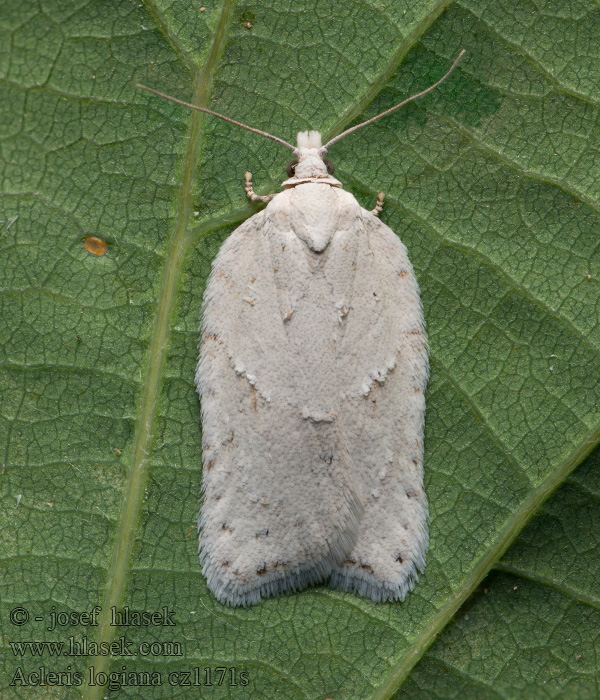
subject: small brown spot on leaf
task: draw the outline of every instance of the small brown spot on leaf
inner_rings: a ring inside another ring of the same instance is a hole
[[[96,237],[87,237],[84,242],[84,246],[87,251],[98,256],[102,256],[106,254],[108,250],[108,244],[104,241]]]
[[[262,568],[256,571],[256,573],[260,576],[261,576],[267,573],[267,568],[266,563]]]
[[[398,555],[395,560],[397,562],[401,564],[403,563],[403,559],[401,555]]]
[[[373,568],[369,565],[365,564],[361,564],[361,568],[372,574],[374,574],[374,572]]]

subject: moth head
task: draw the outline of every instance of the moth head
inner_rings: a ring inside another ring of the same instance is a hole
[[[327,178],[333,174],[334,170],[333,162],[323,156],[325,152],[322,147],[321,134],[317,131],[303,131],[297,133],[297,146],[294,150],[295,159],[288,164],[287,169],[288,178],[306,179],[319,178]]]

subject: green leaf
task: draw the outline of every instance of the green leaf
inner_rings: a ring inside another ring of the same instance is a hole
[[[49,0],[29,3],[3,0],[0,7],[0,270],[0,371],[2,456],[0,476],[0,684],[3,698],[227,698],[346,699],[421,698],[590,698],[598,696],[598,454],[573,473],[600,440],[598,289],[600,42],[600,7],[591,1],[435,3],[287,3],[277,0],[202,6],[199,1]],[[433,94],[337,144],[329,153],[346,188],[371,209],[380,190],[388,195],[383,218],[406,243],[421,285],[432,351],[426,432],[427,489],[431,512],[431,543],[426,574],[404,604],[380,604],[319,587],[243,610],[224,608],[212,598],[200,573],[195,528],[201,481],[199,407],[193,384],[199,309],[211,261],[224,238],[254,211],[243,192],[243,173],[252,170],[259,193],[277,190],[290,155],[270,142],[134,89],[138,81],[294,141],[297,130],[317,127],[329,138],[353,121],[367,118],[438,80],[462,48],[468,51],[456,73]],[[18,655],[17,641],[69,642],[116,642],[112,655]],[[173,611],[176,625],[111,626],[110,607]],[[156,687],[90,685],[90,673],[118,672],[160,673]],[[52,630],[52,613],[88,613],[101,605],[99,620],[68,617]],[[107,255],[92,255],[84,243],[91,236],[108,243]],[[21,679],[39,671],[81,673],[83,686],[72,676]],[[180,685],[192,669],[199,669],[196,687]],[[181,644],[177,647],[139,647],[148,642]],[[125,640],[138,655],[126,655]]]
[[[489,576],[465,605],[395,697],[410,700],[418,698],[460,698],[464,700],[482,700],[504,698],[554,698],[585,699],[598,698],[598,664],[600,617],[600,561],[598,555],[600,544],[600,451],[596,451],[541,510],[497,567],[498,571]]]

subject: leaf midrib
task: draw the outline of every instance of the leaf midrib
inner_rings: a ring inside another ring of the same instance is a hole
[[[192,206],[192,198],[201,148],[203,115],[194,111],[190,117],[190,126],[173,231],[163,265],[158,301],[147,356],[145,377],[132,448],[132,454],[127,482],[124,490],[121,511],[115,536],[113,554],[107,574],[107,582],[97,636],[99,642],[110,642],[115,638],[117,628],[111,625],[110,607],[120,607],[123,601],[147,478],[149,458],[156,419],[156,408],[161,390],[172,317],[185,256],[191,244],[188,228]],[[225,44],[232,16],[233,0],[223,0],[219,20],[204,70],[194,70],[193,104],[204,107],[208,104],[214,75]],[[102,685],[86,686],[82,696],[86,700],[100,700],[105,690]],[[108,656],[98,656],[89,661],[96,673],[108,671],[111,661]],[[152,14],[157,20],[158,10],[149,3]],[[159,26],[172,39],[162,21]],[[185,62],[189,67],[190,63],[186,56]],[[185,57],[184,51],[177,54]]]

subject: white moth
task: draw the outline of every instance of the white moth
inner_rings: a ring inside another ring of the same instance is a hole
[[[418,285],[404,245],[378,217],[384,202],[381,194],[373,211],[364,210],[335,177],[325,153],[339,139],[433,90],[454,70],[464,51],[438,83],[378,116],[348,130],[323,146],[318,131],[299,132],[295,147],[278,138],[234,122],[290,148],[295,153],[282,192],[265,197],[254,195],[250,173],[246,173],[246,191],[252,201],[268,201],[268,206],[237,228],[222,246],[214,262],[204,297],[199,360],[195,379],[202,404],[203,452],[203,505],[199,525],[201,566],[213,595],[224,604],[247,606],[268,597],[324,582],[337,589],[357,593],[376,601],[403,600],[424,570],[428,541],[428,506],[423,487],[423,433],[428,362],[428,348]]]

